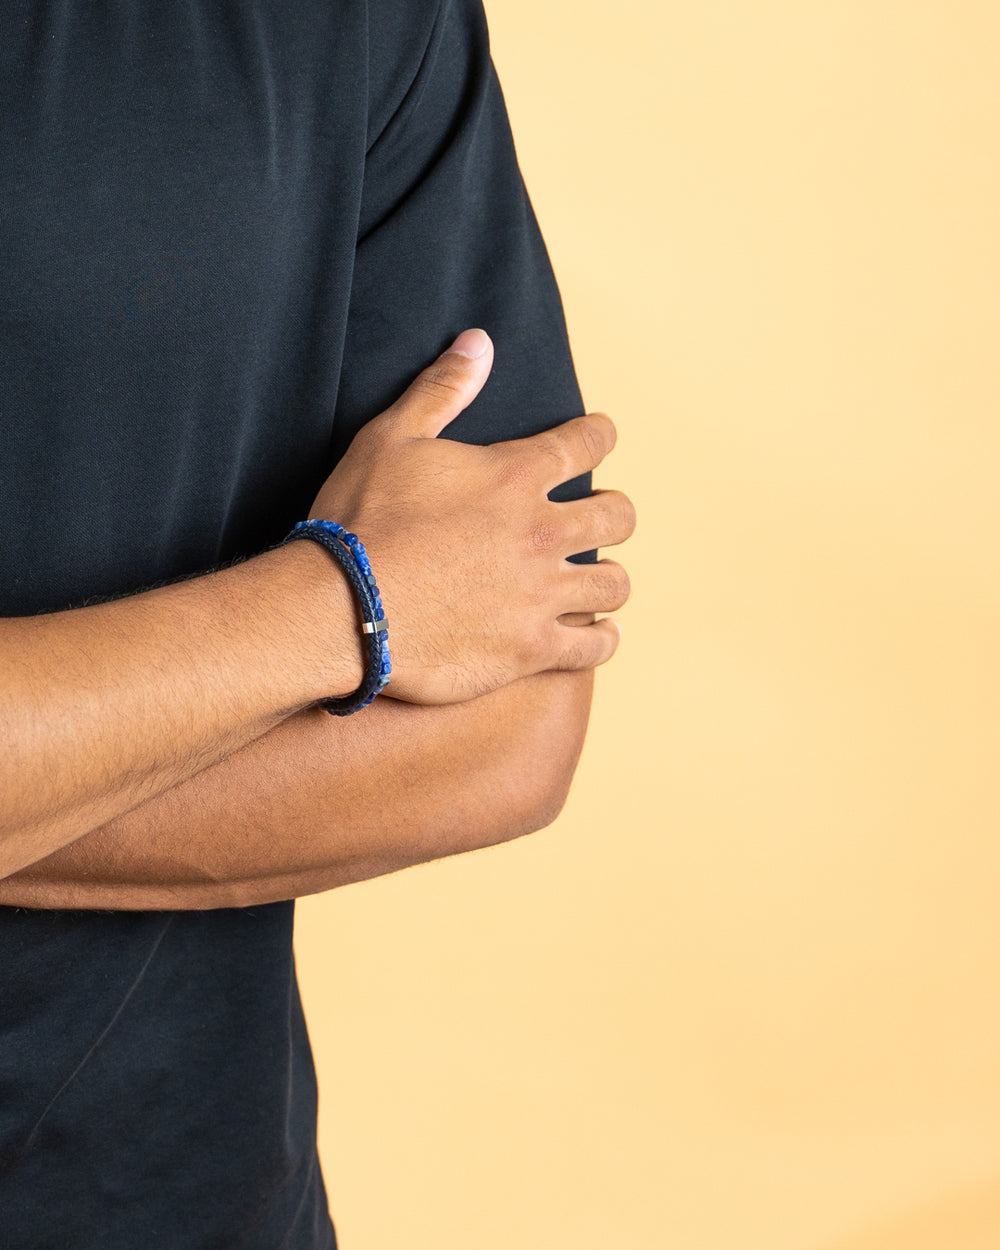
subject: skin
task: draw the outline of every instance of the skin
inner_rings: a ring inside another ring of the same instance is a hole
[[[316,708],[304,711],[221,763],[0,883],[0,903],[35,908],[182,909],[253,905],[305,895],[517,837],[547,825],[562,807],[583,741],[590,701],[591,673],[542,673],[475,700],[445,707],[419,707],[384,698],[354,717],[339,720]]]
[[[614,443],[613,425],[595,413],[533,438],[479,449],[435,437],[478,393],[492,365],[492,346],[482,331],[466,332],[387,412],[365,426],[320,492],[310,515],[333,516],[364,537],[390,612],[394,694],[352,719],[331,718],[311,706],[320,697],[350,692],[360,680],[361,654],[351,595],[335,562],[313,543],[298,542],[232,569],[109,604],[49,616],[0,621],[0,868],[5,902],[31,906],[152,907],[244,905],[308,892],[512,837],[548,822],[561,804],[580,748],[589,700],[588,670],[612,655],[618,629],[589,615],[620,607],[629,589],[619,565],[576,566],[564,559],[571,552],[624,541],[635,525],[630,503],[615,491],[565,505],[546,500],[551,486],[596,466]],[[408,554],[433,545],[439,556],[425,566]],[[317,618],[331,624],[325,637],[313,627]]]

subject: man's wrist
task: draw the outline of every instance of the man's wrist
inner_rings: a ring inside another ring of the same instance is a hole
[[[262,575],[269,610],[264,617],[276,631],[289,655],[296,660],[295,670],[307,703],[350,694],[360,685],[364,670],[364,648],[357,606],[345,575],[333,559],[315,544],[298,541],[265,553],[251,562]]]

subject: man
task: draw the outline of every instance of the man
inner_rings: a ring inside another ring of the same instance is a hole
[[[249,0],[225,6],[15,0],[0,42],[0,282],[2,286],[0,656],[0,1196],[2,1247],[331,1247],[334,1243],[315,1151],[315,1086],[291,957],[293,897],[516,836],[549,822],[563,801],[586,728],[590,669],[614,652],[616,628],[589,615],[621,606],[628,584],[618,565],[567,563],[568,555],[621,542],[632,529],[631,505],[614,491],[587,498],[588,476],[614,442],[607,417],[582,417],[556,287],[519,177],[478,0]],[[351,589],[329,554],[308,540],[275,546],[306,515],[343,523],[365,542],[388,615],[394,669],[386,695],[349,718],[331,717],[316,703],[358,687],[364,651]]]

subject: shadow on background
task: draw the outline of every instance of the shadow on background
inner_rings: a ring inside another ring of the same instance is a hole
[[[875,1229],[824,1246],[821,1250],[996,1250],[1000,1245],[1000,1177],[979,1188],[949,1195],[912,1211]]]

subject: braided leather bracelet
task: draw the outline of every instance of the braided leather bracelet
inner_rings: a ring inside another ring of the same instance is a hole
[[[388,683],[391,673],[391,658],[387,642],[387,623],[378,587],[363,545],[358,537],[337,523],[321,520],[311,520],[298,523],[281,545],[302,538],[308,538],[320,544],[337,560],[351,584],[359,601],[363,620],[362,631],[368,644],[368,658],[362,683],[354,693],[344,697],[321,700],[319,705],[334,715],[347,715],[369,705]]]

